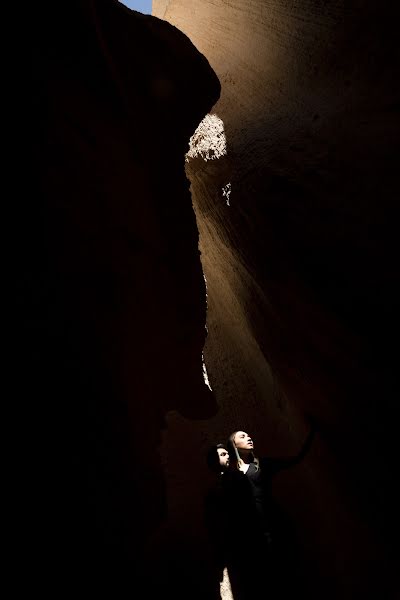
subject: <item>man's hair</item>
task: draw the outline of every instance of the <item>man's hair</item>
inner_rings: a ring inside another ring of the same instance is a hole
[[[223,449],[228,450],[225,444],[219,443],[213,445],[208,451],[206,457],[206,461],[209,469],[215,472],[221,470],[220,460],[219,458],[218,449]]]

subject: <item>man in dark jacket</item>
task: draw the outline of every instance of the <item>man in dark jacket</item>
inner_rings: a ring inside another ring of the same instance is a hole
[[[208,491],[205,498],[204,515],[205,513],[205,523],[211,547],[212,557],[212,562],[216,570],[216,578],[218,578],[218,582],[222,582],[224,577],[224,570],[227,565],[227,554],[229,535],[229,512],[226,505],[226,489],[224,477],[225,477],[229,466],[229,454],[225,444],[219,443],[212,446],[209,450],[206,458],[208,467],[215,475],[215,479]]]

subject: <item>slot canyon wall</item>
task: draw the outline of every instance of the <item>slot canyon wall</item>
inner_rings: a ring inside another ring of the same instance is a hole
[[[209,379],[220,409],[216,417],[197,424],[170,413],[163,449],[167,464],[171,531],[190,530],[202,488],[201,478],[194,479],[190,469],[202,474],[199,449],[225,438],[232,430],[245,429],[253,434],[259,454],[288,455],[295,453],[307,431],[307,414],[315,415],[320,430],[305,463],[276,479],[274,490],[282,508],[295,525],[304,589],[310,598],[398,597],[398,586],[393,577],[398,567],[398,498],[394,479],[398,466],[397,306],[398,248],[397,222],[394,218],[399,192],[398,174],[399,102],[396,10],[392,3],[240,0],[153,0],[153,14],[182,30],[209,61],[221,81],[221,98],[211,111],[223,121],[228,153],[214,160],[204,160],[200,153],[188,160],[187,169],[200,236],[201,257],[207,283],[208,305],[205,357]],[[229,202],[222,191],[231,183]]]
[[[167,504],[159,447],[167,411],[178,410],[188,418],[206,418],[216,413],[216,402],[203,380],[202,354],[206,333],[206,294],[198,247],[198,235],[184,163],[189,137],[219,97],[220,83],[208,63],[184,35],[165,22],[131,11],[114,0],[96,1],[85,0],[58,5],[31,6],[23,13],[30,31],[25,50],[29,78],[23,79],[27,102],[21,114],[28,124],[22,135],[29,151],[24,174],[13,180],[18,192],[13,230],[17,278],[15,305],[16,370],[12,385],[17,397],[18,448],[21,455],[18,503],[23,545],[17,556],[27,556],[18,578],[47,597],[83,592],[108,597],[143,597],[140,584],[145,578],[144,549],[150,534],[166,516]]]
[[[395,210],[398,193],[396,20],[392,3],[321,1],[153,0],[153,18],[129,10],[115,0],[74,0],[63,4],[31,5],[22,11],[28,33],[21,71],[26,101],[22,115],[28,154],[14,181],[13,259],[16,263],[13,384],[18,443],[12,446],[19,460],[16,539],[24,583],[47,597],[79,591],[119,598],[174,596],[193,600],[218,597],[219,582],[213,579],[202,521],[202,498],[209,482],[203,455],[209,444],[242,427],[253,433],[259,454],[294,455],[308,431],[306,414],[314,415],[320,430],[304,463],[277,478],[274,492],[298,540],[287,578],[310,598],[395,598],[398,590],[395,579],[398,527],[395,476],[397,469],[397,246]],[[206,113],[212,111],[224,121],[227,155],[207,162],[200,156],[185,160],[189,139]],[[202,347],[213,393],[203,383]],[[222,190],[231,183],[229,206]]]

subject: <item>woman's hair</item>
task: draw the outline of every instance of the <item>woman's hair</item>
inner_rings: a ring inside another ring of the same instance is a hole
[[[239,470],[244,463],[240,456],[239,452],[237,448],[234,440],[237,433],[242,430],[235,431],[229,436],[227,444],[227,448],[229,455],[229,460],[230,468],[234,470],[236,469]],[[251,460],[254,464],[257,470],[259,469],[259,461],[257,457],[255,457],[254,453],[251,453]]]
[[[207,453],[206,457],[206,461],[209,468],[213,471],[220,471],[221,469],[220,462],[220,458],[218,453],[218,449],[225,449],[227,452],[228,450],[227,446],[221,443],[212,445]]]

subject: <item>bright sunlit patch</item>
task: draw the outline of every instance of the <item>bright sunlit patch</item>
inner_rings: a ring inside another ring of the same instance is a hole
[[[193,135],[190,139],[189,146],[189,151],[186,156],[186,159],[200,157],[206,161],[218,159],[227,154],[227,145],[223,122],[216,114],[208,114],[201,122]]]
[[[227,568],[224,568],[223,575],[223,579],[221,583],[220,581],[220,592],[221,600],[234,600],[233,597],[228,573]]]
[[[208,297],[207,290],[207,280],[205,275],[203,271],[203,276],[205,284],[206,292],[206,302],[207,300],[207,295]]]
[[[223,198],[224,196],[226,199],[226,203],[229,207],[230,206],[229,197],[230,199],[231,189],[231,184],[229,181],[222,189]]]
[[[208,376],[204,359],[204,355],[202,354],[203,373],[203,376],[205,384],[206,384],[211,391],[212,391],[208,377]]]
[[[210,385],[207,372],[204,358],[204,354],[202,354],[203,375],[204,381],[211,391],[212,389]],[[205,281],[206,295],[206,306],[207,304],[207,297],[208,299],[207,290],[207,281],[204,273],[203,271],[204,283]],[[207,324],[206,327],[206,331],[208,332],[207,328]]]

